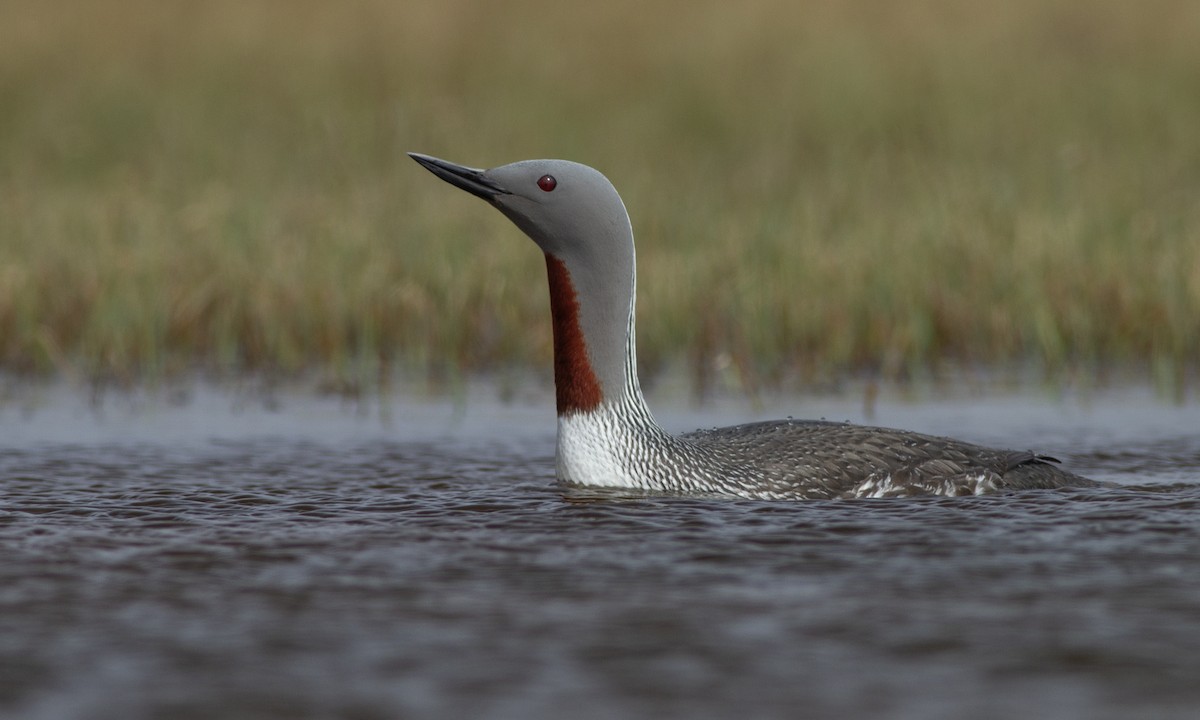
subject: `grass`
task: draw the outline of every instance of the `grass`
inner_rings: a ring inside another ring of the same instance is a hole
[[[898,380],[962,364],[997,368],[1015,363],[1094,376],[1129,366],[1174,385],[1196,374],[1200,345],[1200,8],[1189,0],[843,2],[559,3],[390,2],[101,0],[70,4],[9,0],[0,5],[0,369],[12,374],[59,374],[133,382],[195,372],[297,374],[316,371],[338,385],[374,384],[394,372],[445,379],[498,368],[548,366],[550,334],[541,257],[533,246],[492,209],[434,180],[402,154],[411,149],[482,167],[530,157],[568,157],[601,167],[627,199],[639,245],[639,349],[650,372],[686,361],[700,385],[724,367],[745,387],[817,382],[853,373]]]

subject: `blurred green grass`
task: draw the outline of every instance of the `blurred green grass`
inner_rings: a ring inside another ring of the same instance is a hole
[[[631,212],[639,247],[639,349],[650,372],[685,362],[700,385],[725,365],[745,387],[818,382],[852,373],[897,380],[960,365],[999,367],[1015,363],[1091,376],[1126,367],[1174,384],[1195,373],[1200,355],[1200,6],[1189,0],[1016,0],[1005,3],[857,0],[580,4],[356,1],[94,0],[78,3],[7,0],[0,6],[0,369],[15,374],[66,374],[131,382],[194,372],[297,374],[315,371],[345,386],[375,383],[395,372],[441,380],[499,368],[548,366],[550,332],[541,257],[494,210],[437,182],[403,155],[411,149],[481,167],[532,157],[566,157],[597,166],[613,179]]]

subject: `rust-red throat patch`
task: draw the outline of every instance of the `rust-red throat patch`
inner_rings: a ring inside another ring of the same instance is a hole
[[[568,269],[561,260],[545,253],[549,284],[553,331],[555,383],[558,415],[594,410],[602,401],[602,391],[588,357],[586,343],[579,321],[579,304]]]

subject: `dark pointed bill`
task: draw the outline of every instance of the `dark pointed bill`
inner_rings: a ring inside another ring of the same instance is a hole
[[[490,201],[494,200],[497,195],[508,194],[506,190],[483,176],[484,170],[462,166],[434,157],[418,153],[410,152],[409,156],[428,170],[441,179],[480,198]]]

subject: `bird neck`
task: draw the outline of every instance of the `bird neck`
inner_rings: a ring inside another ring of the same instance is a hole
[[[553,333],[554,363],[557,412],[560,417],[596,411],[602,405],[635,407],[647,416],[636,369],[634,314],[635,294],[635,270],[630,237],[628,258],[609,258],[602,264],[568,261],[550,253],[545,254],[549,286]]]
[[[588,349],[581,322],[578,296],[565,262],[547,252],[545,256],[549,285],[553,335],[554,370],[557,410],[559,416],[595,410],[603,399],[603,391],[588,353]]]

